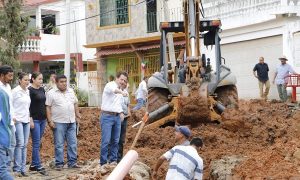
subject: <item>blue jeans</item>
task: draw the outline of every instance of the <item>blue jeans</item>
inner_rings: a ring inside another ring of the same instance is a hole
[[[63,166],[64,164],[64,143],[66,139],[67,145],[67,153],[68,167],[73,167],[77,162],[77,146],[76,127],[76,123],[57,123],[55,122],[54,136],[55,150],[55,165],[58,166]]]
[[[118,158],[117,162],[120,162],[123,156],[123,144],[124,146],[126,136],[127,122],[128,117],[126,118],[125,118],[121,124],[121,129],[119,143]]]
[[[9,149],[6,148],[1,145],[0,146],[0,179],[3,180],[12,180],[14,179],[9,172],[8,162],[10,158],[9,155]]]
[[[32,144],[32,161],[31,166],[38,168],[42,167],[40,157],[40,147],[42,136],[43,136],[46,125],[46,120],[33,120],[34,124],[34,128],[32,130],[31,128]]]
[[[101,138],[100,159],[100,164],[103,165],[107,163],[109,158],[110,163],[111,162],[117,162],[118,156],[118,152],[119,144],[118,146],[120,135],[121,127],[121,123],[120,116],[118,115],[112,115],[104,113],[102,113],[100,118],[101,132]],[[110,146],[110,152],[108,152],[109,144]]]
[[[131,110],[138,110],[142,108],[146,103],[146,101],[141,98],[137,99],[137,103],[136,106]]]
[[[10,142],[9,153],[9,157],[10,157],[8,161],[8,167],[10,171],[12,169],[10,168],[12,164],[13,161],[14,163],[14,152],[16,144],[16,134],[15,136],[16,130],[15,125],[9,127],[11,127],[11,137]]]
[[[18,122],[15,124],[16,130],[16,145],[14,155],[14,165],[13,170],[17,172],[25,172],[26,170],[26,164],[27,150],[27,146],[29,137],[30,127],[30,123],[26,123]]]

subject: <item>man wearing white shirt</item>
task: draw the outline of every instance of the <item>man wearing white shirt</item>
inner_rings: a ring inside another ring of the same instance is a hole
[[[122,104],[123,96],[129,96],[126,92],[121,90],[121,88],[127,81],[129,75],[125,72],[118,72],[115,81],[110,82],[105,85],[102,97],[101,114],[100,120],[101,130],[101,142],[100,157],[101,173],[106,173],[109,167],[107,165],[109,162],[111,166],[115,166],[117,164],[118,152],[118,145],[120,136],[121,126],[121,119],[124,119],[123,109],[122,108]],[[110,152],[108,149],[110,145]]]
[[[155,166],[152,174],[152,178],[153,180],[157,180],[157,173],[160,167],[164,161],[169,161],[169,168],[165,179],[168,180],[202,180],[203,176],[203,161],[202,159],[198,154],[197,150],[200,150],[203,144],[203,143],[201,138],[193,138],[190,143],[190,145],[186,146],[179,145],[174,147],[160,157]]]
[[[8,94],[9,98],[10,109],[11,125],[11,141],[9,150],[9,154],[10,158],[8,163],[9,167],[13,161],[14,154],[14,150],[16,143],[15,130],[16,132],[14,122],[15,122],[14,111],[12,99],[12,92],[11,87],[9,83],[11,83],[13,79],[14,73],[12,67],[7,65],[3,65],[1,66],[0,67],[0,88],[1,88]]]
[[[290,65],[285,62],[289,60],[285,57],[287,56],[283,56],[278,59],[281,61],[281,64],[277,66],[273,81],[273,84],[276,83],[279,96],[282,102],[286,102],[287,100],[287,93],[286,89],[287,83],[287,76],[290,74],[288,73],[297,74]]]
[[[140,83],[138,88],[136,92],[136,97],[137,103],[135,107],[134,106],[133,110],[138,110],[146,104],[147,94],[148,94],[147,85],[148,78],[146,77],[144,77],[141,83]]]

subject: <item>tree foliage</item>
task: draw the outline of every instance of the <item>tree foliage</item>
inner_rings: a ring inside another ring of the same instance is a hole
[[[0,63],[10,65],[15,69],[18,69],[19,65],[18,54],[19,56],[19,47],[24,41],[29,32],[28,29],[29,17],[21,17],[21,8],[23,4],[23,0],[0,0]]]

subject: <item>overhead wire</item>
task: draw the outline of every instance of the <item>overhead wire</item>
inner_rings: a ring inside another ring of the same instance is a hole
[[[112,12],[117,11],[117,9],[114,9],[101,13],[87,17],[72,21],[60,24],[54,26],[52,27],[57,27],[66,25],[82,21],[93,18],[97,17],[101,15],[107,14]],[[137,6],[145,2],[148,3],[150,3],[145,1],[147,0],[142,0],[144,1],[141,1],[133,5],[132,4],[126,5],[120,8],[131,7]],[[49,28],[42,28],[38,30],[44,30]]]

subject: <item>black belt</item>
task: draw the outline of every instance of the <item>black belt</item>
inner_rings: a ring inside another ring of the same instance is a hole
[[[109,114],[109,115],[118,116],[120,113],[115,112],[103,111],[102,112],[102,113]]]

